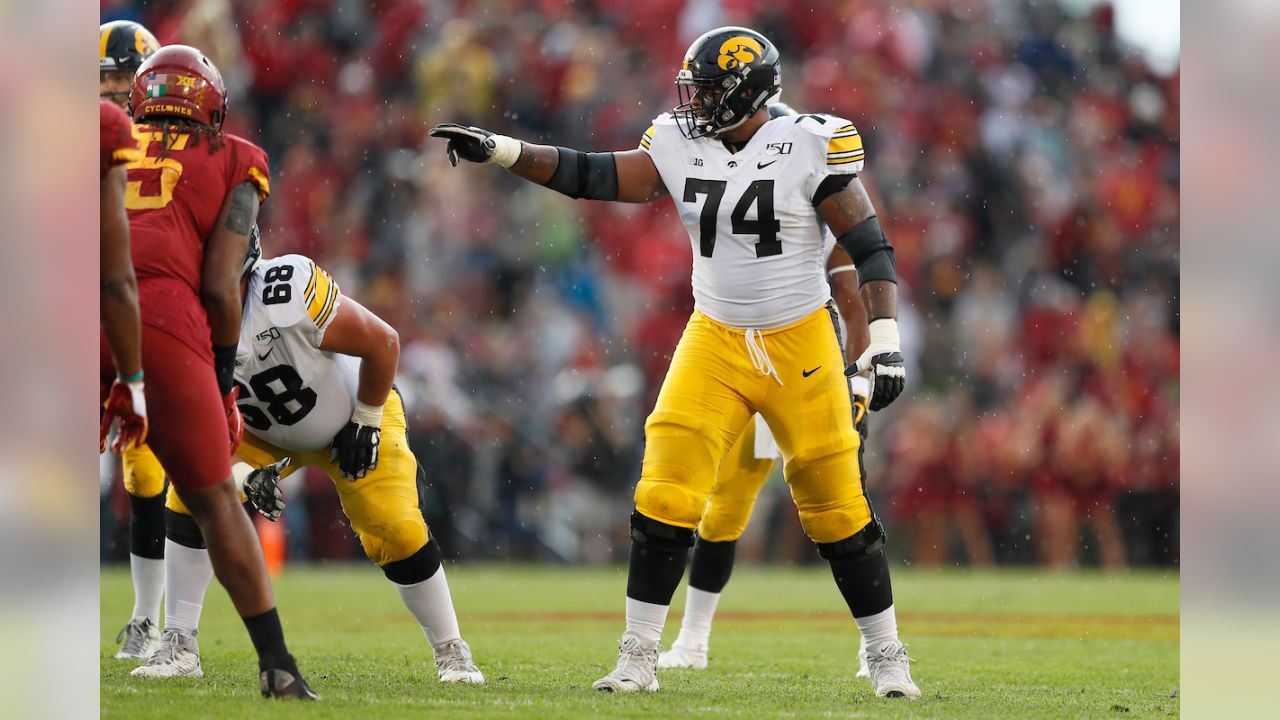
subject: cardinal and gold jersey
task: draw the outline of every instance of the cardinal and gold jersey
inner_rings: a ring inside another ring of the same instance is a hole
[[[240,391],[239,404],[247,430],[264,441],[289,451],[312,451],[327,447],[349,419],[353,413],[360,359],[320,350],[321,342],[342,301],[337,283],[310,259],[299,255],[288,255],[260,262],[253,271],[244,308],[235,376]]]
[[[639,146],[651,156],[690,236],[693,250],[692,285],[696,308],[715,321],[734,328],[773,329],[796,322],[823,306],[831,297],[825,270],[833,239],[812,203],[820,185],[830,176],[856,174],[865,160],[861,137],[847,119],[815,114],[775,118],[764,124],[744,147],[733,153],[721,141],[711,138],[686,139],[671,114],[658,116],[642,138]]]

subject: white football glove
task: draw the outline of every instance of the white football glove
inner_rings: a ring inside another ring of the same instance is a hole
[[[900,351],[899,335],[896,320],[889,318],[880,318],[869,323],[870,344],[854,364],[846,369],[846,375],[852,376],[861,371],[870,369],[872,373],[872,390],[869,405],[869,410],[878,411],[892,403],[904,391],[906,374],[904,359]]]

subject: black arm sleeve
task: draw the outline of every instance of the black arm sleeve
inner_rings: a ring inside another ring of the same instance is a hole
[[[618,196],[618,182],[616,164],[613,153],[585,153],[568,148],[558,147],[559,164],[551,179],[546,183],[546,187],[576,199],[588,199],[614,201]]]
[[[896,265],[893,248],[889,243],[876,217],[872,216],[858,224],[837,238],[840,245],[848,252],[856,267],[860,286],[871,280],[884,280],[897,284]]]

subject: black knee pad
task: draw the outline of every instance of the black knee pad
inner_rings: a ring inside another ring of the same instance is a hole
[[[150,559],[163,559],[165,531],[165,494],[162,492],[154,497],[142,497],[129,495],[131,513],[129,526],[131,554]]]
[[[442,563],[442,554],[438,545],[434,539],[429,539],[425,545],[407,558],[391,562],[381,566],[386,577],[394,583],[401,585],[412,585],[426,580],[433,576],[439,569]]]
[[[675,551],[686,550],[694,545],[695,530],[670,525],[647,517],[637,510],[631,515],[631,538],[637,544],[664,550]]]
[[[887,537],[878,519],[873,516],[872,521],[860,531],[845,539],[831,543],[816,543],[820,556],[827,561],[872,559],[883,555],[885,542]]]
[[[166,508],[165,513],[165,536],[170,540],[180,545],[194,549],[206,549],[206,545],[201,531],[193,517],[189,515],[185,515]]]

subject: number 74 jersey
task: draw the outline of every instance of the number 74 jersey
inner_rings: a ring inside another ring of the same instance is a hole
[[[848,121],[829,115],[784,116],[770,120],[736,154],[715,138],[687,139],[669,113],[657,117],[641,139],[640,148],[650,155],[690,235],[693,251],[692,286],[696,307],[711,318],[730,327],[765,329],[781,327],[804,318],[831,299],[825,269],[830,248],[823,243],[828,233],[812,202],[824,180],[853,177],[863,167],[864,155],[861,136]]]
[[[248,432],[266,442],[288,451],[314,451],[328,447],[353,413],[360,359],[319,349],[325,332],[338,312],[342,296],[334,280],[310,259],[300,255],[286,255],[257,263],[251,277],[244,306],[234,380],[240,389],[239,405]]]

